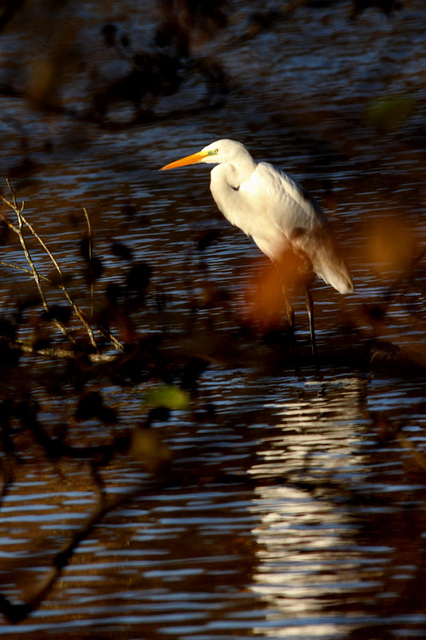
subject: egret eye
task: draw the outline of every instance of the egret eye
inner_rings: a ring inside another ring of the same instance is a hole
[[[219,153],[219,149],[217,148],[215,148],[213,152],[215,155]]]

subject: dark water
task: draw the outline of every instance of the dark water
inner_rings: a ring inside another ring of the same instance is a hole
[[[44,602],[19,625],[3,621],[0,632],[4,637],[145,638],[339,638],[356,639],[426,637],[425,383],[415,366],[425,364],[424,271],[393,297],[383,321],[368,314],[368,305],[382,305],[384,295],[425,242],[424,52],[426,11],[422,2],[413,0],[388,17],[372,7],[351,19],[352,3],[300,8],[254,36],[250,13],[269,9],[264,3],[229,3],[230,25],[211,36],[194,33],[193,52],[212,58],[226,70],[229,89],[224,105],[207,109],[209,86],[190,75],[177,94],[153,102],[158,119],[147,124],[112,126],[133,116],[130,104],[114,105],[102,124],[33,108],[26,99],[2,95],[0,171],[11,178],[28,216],[74,279],[73,287],[83,306],[89,301],[80,266],[79,241],[87,228],[82,208],[88,209],[95,236],[95,249],[106,267],[94,290],[100,297],[107,283],[121,283],[125,263],[111,253],[111,240],[127,243],[135,258],[153,266],[153,280],[146,307],[134,320],[141,336],[158,330],[157,296],[165,297],[166,353],[174,359],[184,352],[210,359],[190,407],[153,426],[173,451],[172,476],[164,481],[124,454],[101,469],[107,497],[124,499],[85,536]],[[264,264],[251,242],[220,219],[208,191],[208,169],[192,167],[163,175],[157,168],[222,136],[242,140],[257,158],[277,163],[304,182],[328,209],[352,269],[356,292],[345,298],[318,282],[314,288],[319,349],[323,363],[319,378],[309,357],[308,329],[302,300],[295,301],[302,368],[296,375],[292,361],[283,360],[280,348],[237,332],[247,293]],[[16,429],[13,438],[22,458],[0,512],[1,592],[14,603],[28,600],[45,578],[54,556],[86,522],[97,501],[96,487],[87,463],[74,460],[47,461],[31,434]],[[1,35],[2,82],[24,87],[37,75],[31,64],[68,34],[78,69],[67,68],[58,92],[62,103],[84,113],[90,84],[101,71],[106,78],[118,73],[115,52],[104,47],[98,30],[104,22],[114,22],[140,46],[148,46],[158,15],[131,3],[81,3],[78,10],[67,2],[57,22],[39,24],[41,3],[30,2]],[[124,388],[103,370],[86,385],[102,393],[105,403],[117,411],[118,425],[74,420],[76,402],[65,365],[26,356],[13,373],[3,372],[2,395],[24,380],[39,404],[39,421],[51,427],[67,424],[70,443],[90,445],[111,440],[113,432],[139,424],[147,411],[142,399],[157,382],[151,379]],[[384,339],[401,348],[404,358],[393,367],[360,367],[351,346],[372,338]],[[410,110],[397,121],[377,126],[369,111],[379,99],[392,108],[395,96],[410,100]],[[4,314],[13,309],[13,296],[32,287],[18,272],[2,267],[3,286],[0,295]],[[213,228],[221,235],[201,256],[195,249],[198,236]],[[25,265],[16,243],[4,245],[1,259]],[[200,300],[212,289],[212,303],[200,306],[194,319],[188,309],[188,294]],[[176,106],[183,115],[167,117]]]

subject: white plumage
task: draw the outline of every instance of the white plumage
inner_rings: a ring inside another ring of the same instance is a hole
[[[352,292],[353,285],[349,269],[338,247],[332,230],[324,212],[312,197],[296,182],[286,174],[265,162],[256,163],[244,145],[235,141],[224,139],[210,144],[197,153],[167,165],[162,169],[168,169],[198,162],[218,164],[211,172],[211,192],[219,209],[228,220],[253,239],[262,252],[274,262],[279,262],[285,251],[290,248],[308,258],[312,266],[312,270],[327,283],[343,294]]]
[[[162,167],[163,170],[201,162],[218,165],[211,170],[210,189],[218,208],[229,221],[251,237],[264,254],[276,263],[280,262],[290,250],[302,258],[304,263],[308,259],[309,265],[316,274],[342,294],[350,293],[354,287],[348,266],[338,247],[335,237],[325,214],[315,200],[296,181],[267,162],[256,163],[244,145],[233,140],[223,139],[208,145],[198,152]],[[307,290],[307,299],[313,351],[315,352],[312,300]]]

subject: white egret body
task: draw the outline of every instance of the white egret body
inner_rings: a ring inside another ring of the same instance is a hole
[[[272,261],[278,263],[289,250],[309,261],[312,271],[342,294],[353,292],[353,283],[348,266],[338,247],[330,225],[324,212],[311,196],[296,182],[286,174],[265,162],[256,163],[243,144],[224,138],[205,147],[201,151],[166,165],[162,169],[170,169],[196,163],[218,164],[211,172],[210,189],[218,208],[229,221],[251,237],[261,250]],[[312,302],[308,292],[310,303],[308,310],[312,317]],[[311,335],[314,340],[312,319],[311,324]]]

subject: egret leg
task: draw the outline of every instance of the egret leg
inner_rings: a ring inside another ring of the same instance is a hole
[[[287,295],[286,289],[283,284],[282,289],[284,300],[287,319],[290,326],[290,332],[291,346],[292,358],[294,363],[295,369],[295,375],[299,378],[299,371],[298,360],[296,350],[295,324],[295,316],[293,307]]]
[[[282,289],[285,305],[286,311],[286,315],[290,326],[291,332],[294,336],[294,325],[295,321],[294,310],[292,305],[287,295],[287,293],[285,288],[283,285]]]
[[[308,314],[310,331],[311,344],[312,352],[315,362],[317,363],[316,341],[315,337],[314,318],[313,300],[310,292],[308,288],[305,289],[306,297],[306,306]]]

